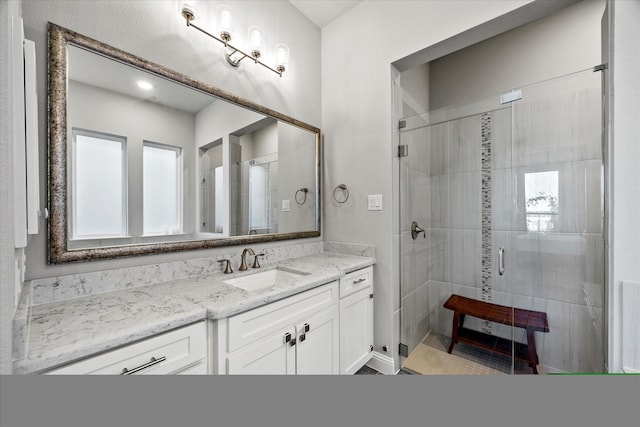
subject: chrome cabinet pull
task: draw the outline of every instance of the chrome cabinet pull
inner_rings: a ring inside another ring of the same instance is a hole
[[[306,339],[306,333],[309,332],[310,328],[310,325],[307,323],[305,323],[302,328],[302,332],[299,336],[298,341],[301,342],[305,341]]]
[[[367,280],[365,279],[367,278],[362,278],[358,280],[354,280],[353,283],[354,285],[357,284],[361,283]]]
[[[290,346],[295,346],[296,344],[296,338],[294,337],[292,337],[291,333],[287,332],[284,336],[284,344],[289,343]]]
[[[156,359],[155,357],[151,357],[150,361],[144,364],[130,370],[126,369],[128,368],[123,368],[122,373],[121,371],[120,375],[131,375],[135,373],[139,372],[150,367],[158,364],[165,361],[167,357],[163,356],[161,357]]]
[[[505,271],[505,259],[504,255],[505,251],[504,247],[500,247],[499,251],[498,252],[498,269],[499,275],[503,275]]]

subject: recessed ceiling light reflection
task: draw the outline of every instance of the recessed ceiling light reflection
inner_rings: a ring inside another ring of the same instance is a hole
[[[137,83],[138,87],[144,90],[149,90],[153,89],[153,85],[147,81],[142,80],[138,80]]]

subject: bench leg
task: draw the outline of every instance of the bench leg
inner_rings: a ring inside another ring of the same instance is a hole
[[[537,367],[539,362],[536,350],[535,343],[534,330],[529,328],[526,329],[527,337],[527,343],[529,358],[529,364],[533,370],[534,374],[538,374]]]
[[[452,351],[454,346],[457,342],[458,336],[458,329],[460,325],[460,322],[461,318],[460,313],[456,311],[454,313],[452,325],[452,333],[450,345],[448,349],[448,353],[451,354]]]

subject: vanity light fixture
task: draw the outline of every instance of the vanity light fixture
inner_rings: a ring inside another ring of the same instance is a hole
[[[196,25],[192,23],[196,18],[195,10],[191,4],[184,3],[181,10],[181,14],[185,18],[187,27],[191,27],[196,29],[208,36],[224,44],[226,49],[225,57],[232,66],[237,67],[243,59],[248,57],[253,59],[254,63],[259,64],[276,73],[281,77],[288,64],[289,56],[289,47],[283,43],[279,43],[275,46],[274,53],[276,60],[275,68],[271,67],[260,60],[263,55],[264,32],[262,28],[254,25],[248,27],[248,40],[250,47],[250,53],[246,53],[242,50],[230,44],[234,30],[233,11],[228,5],[220,5],[216,8],[217,16],[217,25],[219,37],[210,33]]]

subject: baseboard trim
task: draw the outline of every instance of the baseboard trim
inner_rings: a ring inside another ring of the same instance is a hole
[[[370,360],[366,365],[371,368],[376,370],[386,375],[394,375],[398,372],[395,369],[394,359],[392,357],[382,354],[378,352],[374,351]]]

